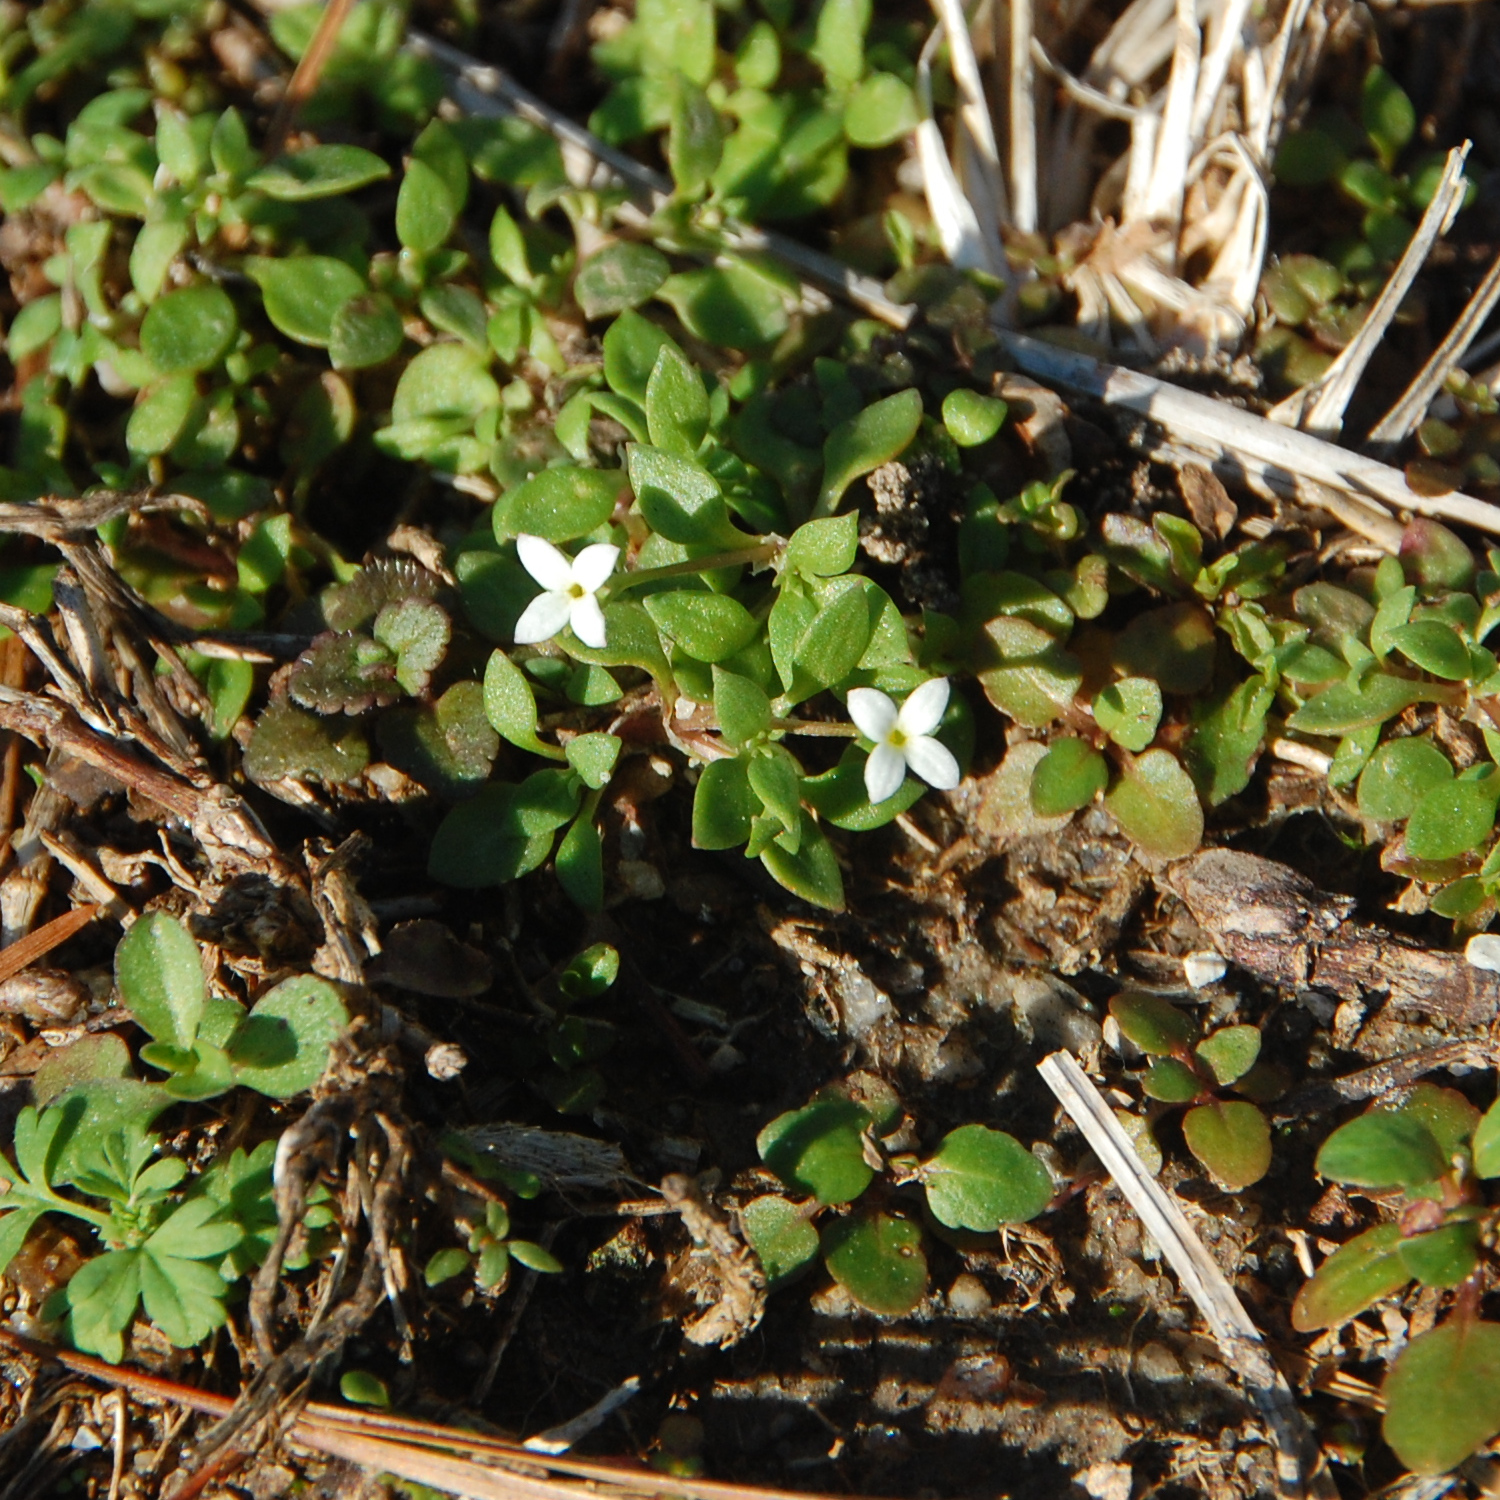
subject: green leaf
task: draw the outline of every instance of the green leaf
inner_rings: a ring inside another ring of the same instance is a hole
[[[653,446],[637,444],[630,446],[627,457],[630,480],[640,512],[652,529],[671,542],[733,548],[748,539],[732,525],[719,483],[703,465]]]
[[[1195,1052],[1208,1066],[1218,1084],[1223,1088],[1231,1085],[1250,1071],[1259,1056],[1262,1041],[1260,1029],[1252,1025],[1237,1025],[1219,1029],[1195,1047]]]
[[[1272,1154],[1270,1127],[1264,1115],[1255,1105],[1242,1101],[1214,1101],[1191,1108],[1183,1118],[1184,1138],[1191,1152],[1221,1185],[1230,1191],[1238,1191],[1260,1180],[1269,1168]]]
[[[1186,1104],[1192,1102],[1205,1092],[1205,1081],[1188,1066],[1174,1057],[1160,1057],[1155,1060],[1142,1079],[1142,1089],[1148,1098],[1171,1104]]]
[[[812,904],[831,911],[841,911],[844,905],[843,883],[837,859],[826,837],[804,808],[795,853],[777,841],[761,852],[760,857],[765,868],[783,887]]]
[[[612,316],[640,306],[651,297],[671,273],[670,263],[662,253],[649,245],[619,241],[605,247],[585,261],[574,279],[574,295],[585,315],[590,320]]]
[[[115,1250],[95,1257],[85,1263],[68,1282],[64,1295],[69,1311],[68,1321],[70,1334],[76,1347],[99,1355],[112,1363],[118,1363],[123,1354],[122,1333],[133,1317],[140,1297],[142,1261],[147,1258],[140,1250]]]
[[[910,388],[880,400],[833,429],[824,444],[824,474],[815,513],[825,516],[834,511],[852,481],[901,455],[916,434],[922,418],[922,401],[919,391]]]
[[[618,316],[604,335],[603,345],[605,377],[615,393],[643,406],[646,398],[648,384],[662,347],[676,344],[666,332],[637,312],[629,309]]]
[[[382,364],[394,357],[404,342],[404,331],[400,315],[393,301],[382,293],[362,293],[352,297],[338,307],[329,326],[328,348],[334,368],[340,370],[363,369]]]
[[[351,1403],[382,1409],[389,1409],[391,1402],[389,1392],[384,1382],[369,1372],[361,1370],[348,1370],[341,1375],[339,1385],[340,1394]],[[459,1250],[460,1259],[467,1265],[467,1257]],[[451,1252],[438,1252],[444,1254]]]
[[[757,351],[773,343],[785,333],[790,322],[786,294],[765,275],[739,260],[670,275],[655,294],[670,305],[690,334],[708,343],[744,351]]]
[[[850,87],[859,81],[865,70],[864,43],[872,12],[871,0],[824,0],[818,10],[813,43],[808,50],[809,57],[821,67],[831,88]]]
[[[149,1244],[140,1254],[138,1265],[140,1299],[151,1323],[177,1348],[192,1348],[225,1323],[226,1315],[223,1299],[228,1287],[216,1271],[198,1261],[155,1252]]]
[[[605,733],[593,732],[575,736],[564,748],[568,763],[579,775],[586,786],[593,790],[599,790],[608,783],[617,762],[622,742],[617,736]]]
[[[811,521],[797,528],[789,540],[784,556],[785,566],[792,571],[810,577],[829,577],[845,573],[853,566],[858,554],[858,516],[854,511],[842,515]]]
[[[843,1204],[857,1198],[873,1180],[873,1171],[865,1159],[862,1134],[870,1122],[867,1112],[848,1099],[827,1098],[779,1116],[760,1131],[755,1145],[763,1161],[790,1188],[813,1196],[822,1204]]]
[[[674,344],[663,344],[646,387],[645,409],[651,442],[657,447],[690,460],[694,458],[707,431],[710,417],[709,398],[700,376]]]
[[[155,1255],[179,1257],[191,1260],[216,1260],[235,1247],[243,1236],[240,1226],[227,1217],[221,1217],[221,1206],[209,1197],[195,1197],[180,1204],[146,1241],[146,1247]]]
[[[785,833],[777,842],[791,853],[797,853],[801,833],[800,768],[790,753],[780,746],[772,746],[750,758],[748,765],[748,778],[751,789],[760,800],[767,813],[779,821]]]
[[[443,660],[451,634],[450,624],[446,611],[430,599],[410,597],[383,606],[371,627],[374,638],[396,655],[395,679],[409,695],[418,695],[425,692],[432,673]]]
[[[959,386],[944,398],[942,409],[943,423],[949,434],[961,447],[975,447],[987,442],[997,434],[1008,412],[1007,403],[998,398],[986,396],[969,388]]]
[[[1069,814],[1089,804],[1108,784],[1108,767],[1103,756],[1084,739],[1062,738],[1052,742],[1046,754],[1037,764],[1031,780],[1030,797],[1032,809],[1039,817],[1054,817]]]
[[[30,1232],[46,1210],[41,1207],[25,1207],[0,1215],[0,1271],[4,1270],[21,1251]],[[814,1248],[816,1248],[816,1238],[814,1234]]]
[[[1500,1100],[1485,1112],[1475,1129],[1472,1141],[1473,1167],[1476,1176],[1483,1178],[1500,1177]]]
[[[1198,1025],[1185,1013],[1157,996],[1127,990],[1113,997],[1109,1005],[1110,1012],[1124,1037],[1149,1055],[1167,1056],[1196,1043],[1199,1035]]]
[[[547,1274],[561,1274],[565,1269],[562,1263],[547,1249],[530,1241],[511,1239],[506,1242],[511,1255],[520,1264],[536,1272]]]
[[[186,1049],[193,1047],[207,996],[197,944],[176,919],[159,911],[136,920],[114,954],[116,980],[130,1014],[152,1038]]]
[[[423,1269],[423,1281],[429,1287],[434,1287],[465,1271],[469,1267],[470,1257],[465,1250],[453,1246],[433,1253]]]
[[[556,759],[564,758],[564,752],[540,740],[537,734],[538,715],[533,690],[526,676],[503,651],[497,650],[492,653],[486,668],[484,683],[484,707],[491,726],[505,739],[521,748]]]
[[[194,376],[184,373],[160,379],[147,389],[133,410],[126,427],[126,445],[132,455],[139,458],[155,456],[167,452],[181,437],[199,401]]]
[[[352,145],[327,144],[309,147],[292,154],[279,157],[248,178],[248,185],[279,201],[302,202],[349,193],[392,174],[389,165],[374,153]]]
[[[1301,1288],[1293,1304],[1291,1322],[1299,1332],[1312,1332],[1344,1323],[1382,1298],[1402,1288],[1413,1278],[1397,1254],[1402,1232],[1398,1223],[1378,1225],[1342,1246],[1321,1265],[1314,1277]]]
[[[648,615],[661,631],[689,656],[698,661],[717,663],[726,660],[744,648],[757,635],[758,623],[745,607],[730,596],[697,591],[679,590],[649,595],[643,602]]]
[[[576,819],[557,847],[553,865],[559,882],[567,896],[584,912],[598,912],[604,909],[604,875],[601,837],[591,817],[586,812]]]
[[[261,289],[267,316],[277,329],[296,341],[316,347],[326,347],[331,343],[335,315],[351,299],[365,295],[369,290],[363,277],[343,261],[321,255],[294,255],[280,258],[246,257],[242,267]]]
[[[464,343],[438,343],[419,352],[402,372],[392,403],[392,423],[397,425],[424,418],[476,419],[487,408],[500,405],[499,386],[487,370],[487,357]]]
[[[844,129],[851,144],[862,147],[877,148],[892,144],[915,129],[920,118],[916,100],[911,88],[895,74],[877,71],[869,74],[855,88],[845,108]],[[1004,403],[999,403],[1002,412],[988,436],[992,436],[1004,414]],[[956,441],[965,442],[950,424],[949,429]]]
[[[52,293],[30,300],[18,312],[10,326],[6,340],[6,350],[12,362],[17,363],[47,345],[62,327],[62,299],[60,293]]]
[[[1105,796],[1104,803],[1126,834],[1147,854],[1158,859],[1181,858],[1193,852],[1200,845],[1204,826],[1202,809],[1192,782],[1174,756],[1168,751],[1154,748],[1127,764],[1117,785]]]
[[[1481,1118],[1480,1112],[1456,1089],[1440,1087],[1424,1081],[1418,1083],[1400,1109],[1401,1113],[1419,1121],[1430,1130],[1448,1160],[1462,1150],[1468,1149]]]
[[[921,1247],[921,1230],[916,1224],[880,1212],[831,1221],[820,1235],[825,1261],[831,1275],[862,1305],[884,1316],[902,1316],[916,1307],[927,1289],[927,1262]]]
[[[740,759],[713,760],[703,768],[695,791],[692,818],[692,839],[695,847],[703,849],[727,849],[744,844],[750,836],[752,819],[760,812],[760,802],[749,786],[747,762]]]
[[[771,722],[770,700],[762,688],[750,679],[716,666],[713,671],[715,714],[726,741],[743,746],[766,732]]]
[[[1381,1389],[1386,1405],[1383,1434],[1402,1462],[1417,1475],[1438,1475],[1454,1467],[1500,1431],[1500,1325],[1457,1318],[1413,1340],[1396,1360]]]
[[[1357,796],[1361,815],[1381,821],[1396,821],[1410,816],[1418,801],[1429,791],[1453,780],[1453,768],[1447,757],[1426,738],[1408,737],[1387,742],[1375,752],[1360,775]]]
[[[349,1015],[337,991],[326,981],[304,974],[279,983],[256,1003],[228,1046],[236,1081],[272,1098],[288,1098],[313,1087],[327,1069],[334,1044],[349,1025]]]
[[[1367,134],[1384,164],[1390,166],[1412,137],[1416,127],[1416,114],[1412,101],[1384,68],[1377,66],[1370,68],[1363,82],[1361,102],[1361,119]]]
[[[1469,676],[1471,666],[1468,647],[1452,626],[1437,620],[1425,619],[1397,627],[1389,632],[1390,643],[1418,667],[1446,680],[1461,681]]]
[[[846,678],[860,662],[870,641],[871,625],[869,607],[861,590],[852,588],[844,591],[816,614],[796,644],[793,653],[794,667],[816,688],[830,687]]]
[[[1472,1221],[1460,1221],[1444,1225],[1430,1232],[1403,1238],[1398,1247],[1402,1264],[1408,1272],[1425,1286],[1446,1289],[1458,1286],[1474,1272],[1479,1260],[1479,1228]]]
[[[673,93],[667,143],[667,160],[678,196],[691,200],[702,195],[719,164],[724,142],[724,134],[718,113],[702,88],[681,77]]]
[[[1494,826],[1497,805],[1500,801],[1500,775],[1491,765],[1484,780],[1456,779],[1430,788],[1421,795],[1408,820],[1405,838],[1407,852],[1414,858],[1424,860],[1444,860],[1453,858],[1479,846],[1487,839]]]
[[[1266,678],[1258,674],[1193,707],[1194,729],[1184,755],[1188,769],[1200,791],[1210,806],[1217,806],[1247,787],[1264,738],[1267,715],[1275,702],[1275,694]]]
[[[1418,702],[1454,703],[1461,695],[1461,689],[1437,683],[1418,682],[1376,671],[1359,683],[1340,682],[1323,689],[1309,699],[1287,719],[1287,727],[1301,732],[1320,735],[1347,735],[1362,729],[1381,724]]]
[[[1115,660],[1128,674],[1154,678],[1165,692],[1196,694],[1207,690],[1212,678],[1216,643],[1212,620],[1200,605],[1180,602],[1136,614],[1118,637],[1115,647]]]
[[[1147,677],[1127,677],[1104,688],[1093,700],[1092,709],[1096,723],[1121,747],[1134,753],[1144,751],[1154,738],[1160,721],[1163,704],[1161,688],[1154,679]]]
[[[558,977],[558,987],[564,996],[575,1002],[596,998],[611,988],[617,979],[620,967],[620,956],[617,949],[607,943],[596,943],[575,956]]]
[[[32,1100],[38,1108],[44,1107],[73,1085],[96,1080],[121,1080],[133,1077],[129,1050],[121,1037],[113,1031],[84,1035],[63,1047],[51,1049],[32,1078]]]
[[[1284,138],[1275,158],[1275,173],[1277,181],[1293,187],[1315,186],[1327,182],[1337,174],[1346,159],[1337,139],[1323,131],[1315,128],[1290,133]]]
[[[954,1129],[944,1137],[937,1151],[920,1169],[930,1207],[938,1220],[949,1227],[989,1232],[1003,1224],[1029,1221],[1044,1210],[1054,1194],[1050,1176],[1035,1156],[1008,1134],[975,1124]]]
[[[395,216],[397,237],[404,248],[420,255],[429,253],[441,247],[447,240],[457,219],[459,207],[450,188],[438,171],[424,161],[414,158],[408,164],[398,192]]]
[[[430,849],[428,867],[432,877],[457,888],[476,889],[504,884],[539,867],[551,852],[557,829],[574,819],[578,804],[577,777],[570,771],[538,771],[519,786],[504,784],[485,785],[474,797],[451,810],[439,826]]]
[[[175,290],[156,300],[147,312],[140,329],[140,349],[162,374],[205,371],[217,364],[230,349],[240,328],[234,304],[224,291],[210,282]]]
[[[1320,1175],[1342,1183],[1375,1188],[1401,1187],[1407,1190],[1423,1186],[1441,1177],[1450,1166],[1440,1145],[1427,1126],[1412,1117],[1387,1111],[1372,1110],[1341,1126],[1327,1139],[1318,1154],[1315,1167]]]
[[[740,1217],[747,1240],[759,1259],[769,1290],[779,1286],[814,1259],[819,1249],[819,1237],[805,1210],[796,1204],[775,1194],[755,1198],[740,1211]]]
[[[545,469],[512,489],[493,509],[493,523],[496,536],[501,542],[522,534],[536,535],[553,542],[571,541],[589,535],[609,520],[624,489],[624,475],[619,471],[567,466]]]

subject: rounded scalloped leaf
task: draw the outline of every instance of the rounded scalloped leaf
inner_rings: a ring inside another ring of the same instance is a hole
[[[270,1097],[285,1098],[307,1090],[321,1078],[328,1065],[333,1044],[350,1023],[344,1003],[331,983],[306,974],[281,982],[256,1003],[228,1046],[236,1081]]]
[[[1453,780],[1453,768],[1447,757],[1429,741],[1423,738],[1409,737],[1389,742],[1378,749],[1360,775],[1357,796],[1361,815],[1380,821],[1396,821],[1410,816],[1418,801],[1429,790]]]
[[[875,1175],[865,1159],[862,1135],[870,1120],[866,1112],[848,1099],[823,1099],[777,1117],[758,1134],[756,1145],[763,1162],[790,1188],[809,1194],[824,1204],[843,1204],[860,1196]]]
[[[827,1269],[858,1303],[885,1316],[901,1316],[916,1308],[927,1288],[927,1261],[921,1246],[921,1230],[916,1224],[879,1213],[832,1221],[823,1231],[821,1241]]]
[[[1220,1029],[1195,1047],[1196,1054],[1209,1066],[1219,1086],[1228,1086],[1245,1076],[1255,1064],[1261,1050],[1261,1034],[1259,1028],[1251,1025],[1237,1025]]]
[[[1316,1170],[1323,1176],[1345,1184],[1374,1188],[1423,1186],[1442,1176],[1449,1164],[1437,1139],[1423,1122],[1401,1113],[1373,1110],[1343,1125],[1324,1142],[1316,1161]]]
[[[1294,1329],[1306,1333],[1340,1325],[1388,1295],[1405,1286],[1412,1278],[1398,1254],[1401,1233],[1399,1224],[1387,1223],[1366,1231],[1339,1248],[1321,1264],[1314,1276],[1299,1290],[1290,1315]]]
[[[1383,1435],[1405,1465],[1419,1475],[1439,1475],[1456,1466],[1500,1430],[1500,1325],[1455,1318],[1411,1342],[1392,1367],[1381,1389],[1386,1405]]]
[[[1191,1152],[1221,1185],[1230,1191],[1238,1191],[1260,1180],[1271,1165],[1272,1148],[1269,1122],[1255,1105],[1242,1101],[1213,1101],[1190,1109],[1183,1119],[1184,1138]]]
[[[773,1287],[786,1281],[816,1257],[819,1249],[819,1235],[802,1207],[773,1193],[754,1199],[741,1210],[740,1217],[746,1237],[761,1263],[769,1287]]]
[[[1054,1194],[1050,1176],[1035,1156],[1010,1135],[978,1124],[965,1126],[948,1133],[921,1170],[928,1203],[937,1219],[951,1228],[991,1231],[1003,1224],[1026,1222],[1044,1211]]]
[[[1201,842],[1204,825],[1203,812],[1193,782],[1176,758],[1167,751],[1153,748],[1127,764],[1119,781],[1104,799],[1106,805],[1124,832],[1144,853],[1162,859],[1182,858],[1196,850]]]
[[[1104,757],[1086,741],[1078,738],[1062,738],[1053,742],[1033,773],[1030,792],[1032,810],[1039,817],[1047,818],[1069,814],[1093,801],[1108,783],[1108,768]]]
[[[1102,689],[1093,700],[1092,711],[1096,722],[1116,744],[1133,753],[1144,752],[1155,737],[1163,709],[1162,689],[1153,678],[1137,676],[1124,678]]]
[[[1137,1047],[1150,1055],[1167,1056],[1182,1047],[1192,1046],[1199,1038],[1199,1027],[1186,1013],[1157,996],[1126,990],[1111,999],[1109,1009],[1122,1034]]]

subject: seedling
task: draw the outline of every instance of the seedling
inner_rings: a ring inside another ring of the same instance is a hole
[[[1262,1101],[1279,1091],[1275,1073],[1259,1059],[1261,1036],[1259,1028],[1249,1025],[1224,1026],[1204,1036],[1194,1019],[1158,996],[1126,991],[1110,1000],[1110,1012],[1123,1037],[1154,1059],[1141,1079],[1142,1092],[1155,1103],[1147,1117],[1154,1121],[1170,1110],[1187,1106],[1181,1124],[1188,1149],[1221,1185],[1234,1192],[1253,1185],[1267,1173],[1272,1157],[1270,1126],[1261,1110],[1246,1099],[1222,1099],[1219,1094],[1228,1089]]]
[[[1039,1161],[1010,1135],[978,1124],[949,1131],[930,1158],[885,1155],[878,1142],[899,1125],[899,1103],[885,1092],[856,1099],[847,1091],[831,1087],[802,1108],[777,1117],[760,1133],[756,1145],[763,1161],[799,1199],[773,1194],[752,1199],[742,1210],[743,1227],[772,1287],[786,1284],[821,1255],[830,1274],[862,1307],[894,1317],[912,1311],[927,1290],[927,1269],[922,1228],[903,1189],[921,1187],[928,1212],[946,1229],[983,1233],[1035,1218],[1054,1196],[1051,1179]]]
[[[1500,1105],[1483,1115],[1456,1091],[1422,1083],[1398,1109],[1376,1107],[1333,1132],[1318,1154],[1317,1171],[1338,1182],[1379,1195],[1396,1210],[1396,1217],[1358,1235],[1331,1255],[1296,1296],[1292,1324],[1303,1332],[1339,1325],[1414,1282],[1435,1290],[1458,1289],[1447,1321],[1413,1339],[1392,1365],[1381,1390],[1385,1402],[1384,1435],[1402,1461],[1420,1475],[1436,1475],[1454,1467],[1500,1431],[1500,1325],[1478,1318],[1482,1254],[1493,1243],[1500,1211],[1486,1203],[1480,1183],[1500,1176]]]

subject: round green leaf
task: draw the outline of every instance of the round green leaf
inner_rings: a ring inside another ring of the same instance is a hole
[[[1039,1215],[1053,1198],[1051,1178],[1040,1162],[1010,1135],[978,1124],[961,1127],[945,1136],[935,1154],[920,1169],[930,1208],[939,1221],[950,1227],[988,1232],[1003,1224],[1025,1222]]]
[[[1096,722],[1114,742],[1132,753],[1143,752],[1155,737],[1163,709],[1162,693],[1159,684],[1150,677],[1127,677],[1104,688],[1093,700],[1092,711]]]
[[[1404,1287],[1412,1278],[1396,1251],[1401,1237],[1400,1224],[1390,1223],[1376,1226],[1342,1246],[1321,1265],[1314,1277],[1301,1288],[1294,1302],[1291,1317],[1294,1328],[1305,1333],[1342,1324],[1384,1297]]]
[[[1265,1116],[1255,1105],[1242,1101],[1215,1101],[1193,1107],[1183,1118],[1184,1137],[1191,1152],[1221,1185],[1231,1191],[1238,1191],[1260,1180],[1269,1168],[1272,1154],[1270,1128]]]
[[[1002,399],[986,396],[967,387],[959,387],[950,392],[944,399],[942,406],[943,422],[950,436],[962,447],[979,446],[993,438],[999,430],[1008,412],[1007,404]]]
[[[775,1194],[755,1198],[741,1210],[740,1217],[746,1237],[760,1261],[768,1286],[772,1288],[788,1279],[816,1256],[819,1248],[818,1234],[802,1207]]]
[[[870,1122],[866,1112],[848,1099],[823,1099],[777,1117],[757,1135],[757,1150],[763,1161],[790,1188],[813,1196],[822,1204],[843,1204],[860,1196],[875,1175],[864,1157],[862,1134]]]
[[[927,1262],[921,1247],[921,1230],[916,1224],[880,1213],[836,1220],[827,1225],[820,1236],[828,1271],[861,1305],[884,1316],[901,1316],[911,1311],[920,1301],[927,1287]]]
[[[369,290],[362,276],[342,260],[316,255],[295,255],[282,258],[247,257],[242,268],[261,288],[267,317],[278,330],[300,343],[325,348],[331,342],[334,318],[340,309],[353,298],[364,295]]]
[[[1374,1188],[1401,1187],[1409,1189],[1426,1185],[1442,1176],[1450,1166],[1439,1143],[1424,1123],[1398,1112],[1373,1110],[1341,1126],[1327,1139],[1318,1154],[1316,1168],[1320,1175],[1341,1183]]]
[[[1122,1034],[1137,1047],[1151,1055],[1165,1056],[1197,1042],[1200,1033],[1196,1024],[1186,1013],[1155,995],[1126,991],[1111,998],[1109,1009]]]
[[[434,1287],[465,1271],[470,1263],[470,1255],[464,1250],[454,1246],[435,1252],[428,1260],[423,1271],[423,1281],[429,1287]]]
[[[865,76],[855,88],[845,108],[844,129],[851,144],[867,148],[877,148],[892,144],[915,128],[920,118],[915,98],[910,87],[894,74],[876,71]]]
[[[1381,1387],[1386,1406],[1383,1434],[1402,1462],[1418,1475],[1440,1475],[1464,1460],[1500,1430],[1500,1325],[1456,1318],[1412,1341],[1399,1357]]]
[[[400,314],[389,297],[382,294],[361,294],[350,299],[339,307],[330,324],[328,348],[334,368],[342,370],[367,368],[384,363],[399,352],[404,336]]]
[[[1040,817],[1053,817],[1068,814],[1090,803],[1108,784],[1108,768],[1103,756],[1084,739],[1064,738],[1052,742],[1047,753],[1038,763],[1032,776],[1030,796],[1033,811]]]
[[[580,267],[574,282],[574,295],[587,318],[593,319],[612,316],[637,307],[649,299],[670,275],[671,269],[668,259],[652,246],[622,241],[608,246],[592,256]]]
[[[163,912],[153,912],[137,920],[115,951],[115,976],[123,999],[133,1018],[156,1040],[185,1049],[193,1047],[207,997],[198,946],[179,921]]]
[[[858,517],[855,512],[808,522],[797,528],[788,541],[784,559],[787,568],[802,575],[828,577],[846,573],[854,564],[858,551]]]
[[[1406,831],[1406,851],[1417,860],[1444,860],[1454,858],[1482,844],[1493,829],[1497,804],[1500,800],[1500,775],[1492,774],[1482,781],[1459,779],[1430,789],[1420,797],[1409,818]]]
[[[361,1370],[349,1370],[342,1374],[340,1380],[340,1392],[344,1399],[352,1403],[388,1410],[391,1404],[389,1392],[384,1382],[369,1372]]]
[[[1376,751],[1360,776],[1357,795],[1360,812],[1365,816],[1381,821],[1396,821],[1410,816],[1418,801],[1426,792],[1453,780],[1453,768],[1447,757],[1426,738],[1408,737],[1387,742]]]
[[[1171,1104],[1186,1104],[1192,1102],[1205,1092],[1205,1083],[1192,1068],[1174,1057],[1157,1057],[1142,1080],[1143,1091],[1148,1098]]]
[[[1259,1028],[1251,1025],[1238,1025],[1219,1029],[1195,1047],[1195,1052],[1209,1067],[1219,1085],[1228,1086],[1248,1073],[1255,1063],[1261,1048],[1261,1034]]]
[[[281,982],[255,1004],[228,1046],[236,1081],[272,1098],[287,1098],[311,1088],[322,1076],[329,1063],[333,1044],[348,1026],[350,1017],[337,991],[329,982],[305,974]]]
[[[756,635],[759,624],[745,607],[730,596],[699,591],[678,590],[650,595],[642,602],[653,622],[687,655],[698,661],[716,663],[724,661],[745,647]]]
[[[487,358],[463,343],[438,343],[418,352],[402,373],[392,401],[392,422],[397,425],[424,418],[463,418],[471,421],[487,408],[501,404],[499,387],[487,369]]]
[[[545,469],[515,487],[494,506],[492,517],[496,538],[503,541],[521,534],[536,535],[553,542],[571,541],[589,534],[608,521],[625,489],[625,476],[618,470],[606,470],[569,466]]]
[[[1199,848],[1204,828],[1203,813],[1193,783],[1175,757],[1164,749],[1150,749],[1127,765],[1117,785],[1104,797],[1105,805],[1125,832],[1146,854],[1161,859],[1182,858]]]
[[[234,303],[222,289],[210,282],[173,291],[155,301],[146,314],[140,329],[140,349],[161,374],[204,371],[217,364],[231,347],[240,328]]]

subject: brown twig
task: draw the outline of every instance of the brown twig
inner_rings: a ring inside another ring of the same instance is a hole
[[[316,90],[323,72],[335,49],[340,30],[352,7],[353,0],[330,0],[308,46],[297,66],[268,128],[264,151],[267,160],[279,155],[301,109]]]
[[[0,983],[17,974],[67,940],[94,920],[101,908],[96,904],[91,903],[76,908],[52,920],[39,929],[12,943],[0,951]]]

